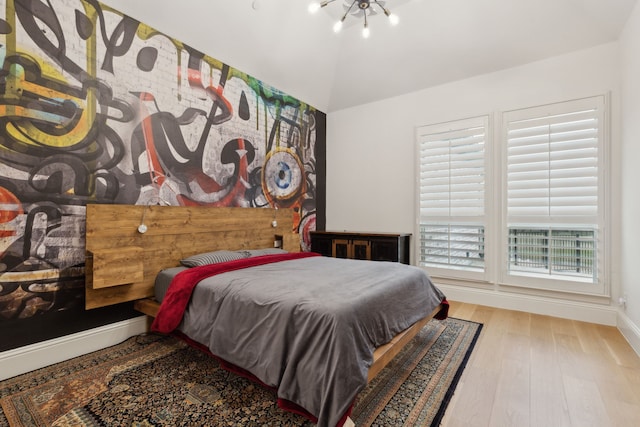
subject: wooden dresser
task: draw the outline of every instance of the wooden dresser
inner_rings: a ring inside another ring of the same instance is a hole
[[[385,233],[347,232],[318,231],[310,231],[311,241],[311,250],[325,256],[382,261],[392,261],[410,264],[410,242],[411,234]]]

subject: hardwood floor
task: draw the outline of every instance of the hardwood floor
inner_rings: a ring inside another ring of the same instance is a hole
[[[479,340],[459,383],[442,423],[443,427],[469,426],[474,427],[561,427],[616,426],[625,427],[640,426],[640,359],[617,329],[613,327],[463,303],[451,302],[449,316],[483,323],[484,327]]]

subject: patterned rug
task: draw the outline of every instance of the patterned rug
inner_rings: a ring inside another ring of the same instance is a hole
[[[313,426],[301,416],[283,411],[277,406],[274,393],[222,369],[214,359],[172,337],[147,334],[131,338],[121,344],[0,382],[0,426],[226,426]],[[432,320],[367,387],[358,397],[351,417],[357,426],[438,426],[482,328],[481,324],[450,318],[444,321]]]

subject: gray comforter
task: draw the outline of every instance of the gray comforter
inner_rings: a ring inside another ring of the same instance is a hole
[[[207,346],[213,354],[250,372],[264,383],[276,389],[278,397],[296,403],[318,418],[318,426],[335,426],[350,407],[356,395],[366,384],[374,349],[434,310],[445,296],[435,287],[422,269],[397,263],[351,260],[322,257],[312,257],[272,263],[224,273],[202,280],[195,288],[179,329],[192,339]]]

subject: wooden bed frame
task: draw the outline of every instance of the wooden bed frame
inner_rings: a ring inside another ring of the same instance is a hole
[[[290,252],[300,252],[300,236],[294,232],[293,220],[295,212],[289,209],[249,208],[225,208],[165,206],[114,205],[88,204],[86,211],[86,265],[85,308],[89,309],[107,306],[134,300],[134,306],[138,311],[154,318],[159,310],[159,303],[153,299],[155,278],[162,269],[179,265],[179,260],[195,254],[222,249],[232,250],[257,249],[278,246]],[[440,305],[429,315],[395,337],[388,343],[375,350],[373,363],[369,371],[368,380],[374,378],[424,326],[440,309]],[[139,231],[139,225],[143,225],[144,234]]]

